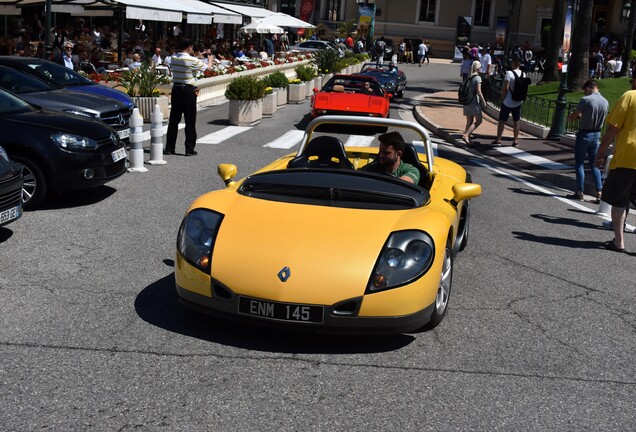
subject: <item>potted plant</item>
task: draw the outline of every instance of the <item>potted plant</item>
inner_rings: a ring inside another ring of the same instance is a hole
[[[303,82],[304,82],[306,87],[305,96],[308,97],[311,95],[314,87],[314,79],[317,75],[314,67],[307,65],[300,65],[295,68],[296,76]]]
[[[305,100],[306,88],[306,84],[302,82],[299,78],[289,79],[288,94],[288,102],[297,104],[302,102]]]
[[[338,53],[334,50],[330,49],[322,49],[314,52],[314,58],[319,76],[322,76],[322,78],[318,84],[318,86],[321,86],[329,80],[331,76],[331,73],[334,69],[339,57]]]
[[[265,92],[264,96],[262,100],[262,113],[263,117],[272,117],[276,111],[278,103],[278,98],[276,92],[272,87],[269,86],[265,88]]]
[[[260,122],[262,118],[262,113],[263,103],[262,99],[265,93],[266,85],[263,80],[250,76],[239,76],[231,81],[228,85],[225,92],[225,97],[230,100],[229,109],[229,116],[230,124],[243,126],[248,125],[253,125]]]
[[[139,68],[122,72],[119,77],[119,82],[114,88],[122,87],[127,94],[132,98],[138,108],[140,113],[143,117],[145,122],[149,122],[151,114],[154,111],[155,105],[159,105],[164,118],[168,118],[169,114],[169,102],[168,97],[162,94],[158,87],[172,83],[170,77],[157,73],[152,62],[146,61]]]
[[[275,89],[277,94],[277,105],[280,107],[287,103],[287,88],[289,84],[289,81],[287,77],[283,72],[278,71],[266,76],[264,79],[267,85]]]

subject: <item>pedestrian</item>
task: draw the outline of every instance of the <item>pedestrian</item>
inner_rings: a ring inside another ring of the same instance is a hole
[[[466,81],[470,75],[472,64],[473,61],[471,60],[470,53],[467,49],[463,54],[463,59],[461,64],[460,65],[460,77],[461,75],[463,81]]]
[[[413,54],[413,43],[411,39],[405,39],[405,58],[404,62],[413,64],[414,63]]]
[[[507,71],[505,77],[502,89],[502,101],[498,121],[496,139],[491,143],[496,146],[501,146],[504,124],[508,119],[511,113],[513,118],[513,141],[512,146],[518,146],[519,127],[521,108],[523,101],[513,100],[512,96],[515,86],[516,81],[524,76],[520,70],[521,56],[514,54],[512,60],[511,70]]]
[[[427,62],[427,64],[430,64],[430,55],[432,54],[431,45],[429,41],[425,39],[424,43],[426,47],[425,58]]]
[[[473,61],[469,80],[470,92],[472,98],[469,104],[463,106],[463,113],[466,118],[466,125],[464,133],[462,137],[467,146],[471,147],[475,144],[471,139],[471,135],[481,124],[483,120],[482,110],[485,105],[485,99],[481,90],[482,77],[479,74],[481,67],[481,63],[478,61]]]
[[[427,47],[424,40],[419,44],[418,51],[419,63],[419,67],[421,67],[425,59],[427,50]]]
[[[162,51],[160,47],[156,47],[153,56],[151,57],[151,61],[154,66],[158,66],[163,64],[163,60],[161,56]]]
[[[600,168],[604,166],[606,155],[606,151],[612,142],[614,142],[614,154],[609,165],[610,170],[603,187],[601,199],[612,206],[611,216],[614,233],[614,239],[606,242],[602,245],[607,249],[619,252],[625,252],[624,237],[624,226],[630,202],[630,196],[636,196],[636,80],[632,80],[631,89],[623,94],[615,104],[607,117],[607,128],[602,138],[596,157],[596,166]],[[636,71],[632,69],[632,76]]]
[[[74,46],[72,42],[66,41],[64,44],[64,49],[61,59],[61,64],[70,69],[73,70],[77,69],[76,63],[75,59],[73,55],[73,50]]]
[[[377,40],[375,45],[376,57],[376,64],[379,65],[383,65],[384,61],[384,57],[386,48],[386,43],[383,36],[382,35],[378,41]]]
[[[480,73],[485,77],[489,75],[490,75],[490,69],[492,62],[492,58],[490,54],[490,48],[486,47],[487,48],[483,48],[482,53],[480,60],[481,68]]]
[[[195,146],[197,137],[196,122],[198,88],[194,85],[197,79],[197,75],[207,68],[206,64],[191,55],[193,47],[192,43],[187,37],[178,41],[176,48],[178,53],[172,56],[171,65],[173,76],[173,84],[171,96],[171,108],[167,132],[167,140],[164,154],[174,155],[178,128],[181,118],[185,116],[185,156],[196,156]]]
[[[609,107],[608,102],[600,93],[598,87],[598,83],[594,80],[588,80],[583,84],[583,89],[585,96],[581,98],[575,110],[569,115],[568,120],[572,121],[579,118],[579,131],[577,132],[574,150],[575,156],[576,191],[567,197],[575,200],[584,201],[584,181],[585,177],[584,168],[586,156],[587,156],[596,189],[596,198],[600,200],[602,187],[601,171],[595,166],[595,161],[600,141],[600,130],[605,121]]]

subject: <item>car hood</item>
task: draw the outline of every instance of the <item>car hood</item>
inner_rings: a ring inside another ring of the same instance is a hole
[[[126,94],[116,89],[100,84],[94,84],[90,85],[68,86],[64,88],[71,91],[77,91],[95,95],[103,96],[111,98],[125,104],[129,109],[133,109],[135,105],[132,99]]]
[[[363,295],[378,257],[390,233],[394,231],[418,227],[422,230],[422,220],[435,224],[440,215],[434,209],[422,208],[411,210],[366,210],[275,202],[243,196],[230,188],[201,196],[191,207],[207,207],[214,202],[214,209],[224,214],[212,255],[211,276],[238,294],[290,302],[329,304]],[[278,279],[278,273],[285,267],[289,267],[290,277],[285,283]]]
[[[316,94],[314,105],[314,109],[325,109],[341,111],[375,111],[382,108],[386,99],[380,96],[371,96],[362,94],[336,93],[321,92]]]
[[[55,111],[77,110],[90,112],[97,114],[111,112],[124,109],[128,109],[125,104],[116,100],[96,95],[83,92],[79,92],[63,89],[55,89],[57,90],[19,94],[18,96],[32,104]]]
[[[101,122],[71,114],[60,113],[43,110],[34,110],[5,117],[2,123],[4,127],[16,128],[12,130],[31,130],[35,128],[41,128],[50,133],[59,132],[63,132],[70,133],[94,139],[98,141],[108,138],[112,132],[110,128]]]

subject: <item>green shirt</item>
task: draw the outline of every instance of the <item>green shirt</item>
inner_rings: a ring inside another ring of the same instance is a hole
[[[371,172],[389,174],[392,176],[399,178],[403,176],[407,176],[413,180],[415,184],[419,184],[420,174],[418,169],[414,166],[410,164],[400,161],[398,168],[394,172],[388,173],[384,170],[384,168],[377,160],[371,163],[366,165],[361,168],[362,171],[367,171]]]

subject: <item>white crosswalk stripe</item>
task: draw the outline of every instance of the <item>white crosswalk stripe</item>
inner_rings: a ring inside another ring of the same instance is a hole
[[[372,143],[375,138],[374,136],[355,135],[351,135],[348,139],[344,144],[345,147],[367,147]]]
[[[262,146],[265,147],[272,148],[289,149],[302,141],[304,135],[304,131],[298,130],[289,131],[282,136]]]
[[[572,166],[563,164],[526,152],[515,147],[500,147],[496,148],[496,150],[507,155],[509,155],[526,162],[536,165],[540,166],[547,169],[562,170],[571,170],[574,168]]]
[[[197,144],[219,144],[239,134],[251,129],[253,127],[245,126],[229,126],[220,130],[206,135],[197,140]]]

